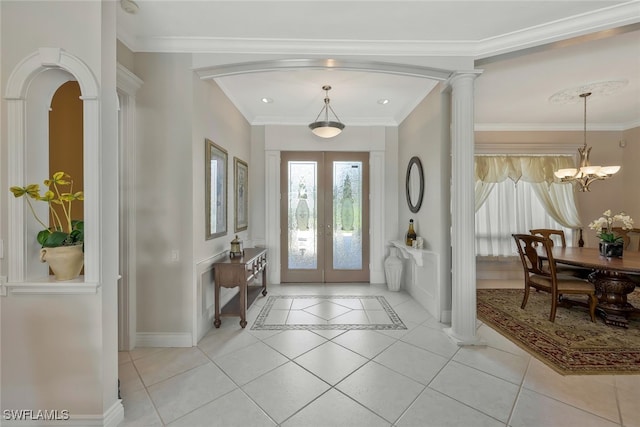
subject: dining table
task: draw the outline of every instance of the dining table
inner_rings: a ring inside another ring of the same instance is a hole
[[[601,255],[598,248],[578,247],[563,247],[553,246],[552,251],[553,260],[558,264],[565,264],[592,270],[587,279],[594,285],[598,302],[596,309],[597,314],[604,319],[605,324],[628,328],[629,319],[640,317],[640,308],[634,307],[627,299],[628,294],[633,292],[638,282],[633,276],[637,279],[640,274],[640,252],[626,250],[621,258],[613,257],[609,258]],[[540,258],[548,258],[542,254]]]

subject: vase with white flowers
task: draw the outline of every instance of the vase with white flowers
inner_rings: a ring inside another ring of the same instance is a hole
[[[633,228],[633,219],[628,215],[623,212],[612,215],[611,210],[606,210],[601,217],[593,221],[589,224],[589,228],[595,230],[600,240],[599,245],[601,255],[609,258],[614,257],[622,257],[624,245],[624,238],[612,230],[615,223],[621,224],[621,230],[627,230]]]
[[[45,190],[41,195],[40,184],[31,184],[24,187],[14,186],[9,189],[16,198],[25,196],[26,200],[31,212],[36,220],[43,228],[35,238],[42,247],[40,256],[41,262],[47,262],[57,280],[69,280],[78,277],[82,269],[84,257],[83,249],[84,235],[84,220],[73,219],[72,212],[73,202],[84,200],[84,195],[82,191],[73,192],[73,180],[66,172],[55,172],[51,178],[44,180]],[[48,226],[37,214],[30,199],[48,204],[52,226]]]

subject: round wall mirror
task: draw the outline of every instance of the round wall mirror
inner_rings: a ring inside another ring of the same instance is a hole
[[[420,160],[416,155],[410,159],[407,169],[406,176],[406,196],[408,205],[411,212],[415,213],[419,211],[422,203],[424,191],[424,177],[422,165]]]

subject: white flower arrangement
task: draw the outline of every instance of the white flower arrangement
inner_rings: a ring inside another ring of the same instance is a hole
[[[602,241],[611,243],[622,242],[623,238],[615,234],[612,230],[613,225],[616,221],[622,224],[622,229],[625,230],[633,228],[634,222],[631,217],[623,212],[618,213],[612,216],[611,210],[606,210],[603,214],[603,216],[593,221],[589,224],[589,228],[595,230],[598,234],[598,236]]]

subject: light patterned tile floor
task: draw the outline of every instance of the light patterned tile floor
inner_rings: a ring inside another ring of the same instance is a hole
[[[295,295],[383,296],[406,326],[407,330],[305,330],[263,331],[249,329],[267,300],[262,298],[249,309],[249,325],[243,330],[233,318],[224,318],[221,328],[211,330],[195,348],[142,348],[119,354],[121,389],[126,416],[121,426],[257,427],[266,426],[304,427],[370,426],[417,427],[475,426],[498,427],[562,427],[585,426],[639,427],[640,375],[616,376],[561,376],[479,321],[478,335],[487,346],[457,347],[446,334],[445,328],[405,292],[388,292],[384,286],[360,284],[338,285],[319,285],[271,286],[268,294],[293,296],[277,304],[285,319],[289,310],[303,310],[306,303],[293,299]],[[317,319],[346,316],[349,312],[324,305],[316,310]],[[363,300],[349,299],[342,304],[351,310],[359,310]]]

